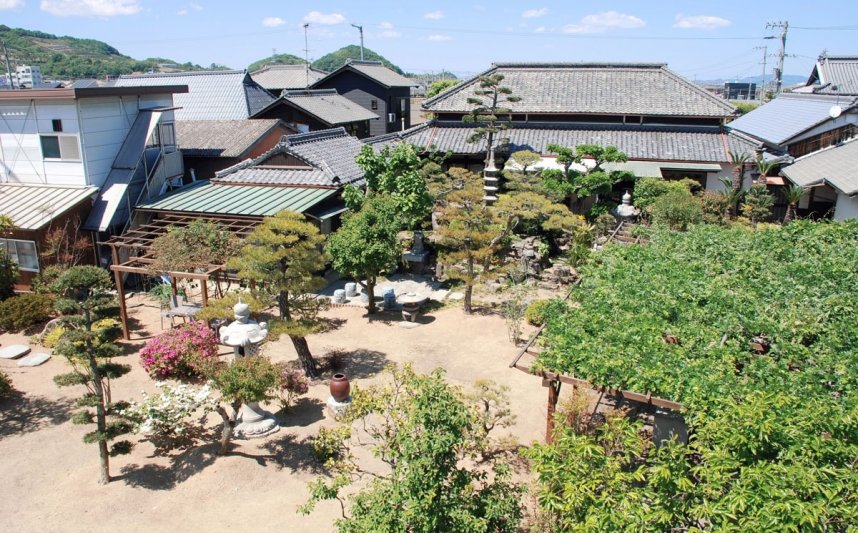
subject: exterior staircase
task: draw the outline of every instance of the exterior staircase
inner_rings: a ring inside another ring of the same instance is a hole
[[[624,221],[619,223],[616,229],[612,232],[607,241],[606,244],[612,242],[624,244],[638,244],[642,242],[641,237],[632,235],[632,230],[638,224]]]

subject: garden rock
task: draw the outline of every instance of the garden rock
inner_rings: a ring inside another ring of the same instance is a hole
[[[42,352],[29,355],[18,362],[18,367],[34,367],[39,366],[50,360],[51,356],[50,354]]]
[[[5,359],[16,359],[25,355],[30,352],[30,347],[26,345],[22,345],[11,345],[4,348],[0,349],[0,358]]]

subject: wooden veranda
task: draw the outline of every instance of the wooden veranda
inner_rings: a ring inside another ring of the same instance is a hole
[[[177,293],[176,279],[194,279],[200,281],[202,304],[204,308],[208,303],[208,281],[225,274],[223,264],[209,264],[192,272],[174,271],[154,273],[150,266],[156,261],[153,255],[152,244],[156,239],[166,234],[170,227],[184,227],[199,219],[219,224],[236,237],[243,239],[258,225],[262,222],[262,218],[252,217],[225,216],[205,214],[196,215],[185,213],[157,213],[154,219],[148,222],[99,244],[109,246],[111,250],[112,263],[110,267],[114,274],[116,287],[119,295],[120,313],[123,335],[126,340],[130,339],[123,277],[124,273],[147,275],[169,274],[173,295]]]

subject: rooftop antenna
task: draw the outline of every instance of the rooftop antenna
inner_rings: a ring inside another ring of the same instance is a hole
[[[364,46],[363,27],[362,25],[352,24],[351,25],[359,30],[360,38],[360,58],[362,62],[364,59]]]
[[[303,24],[305,40],[305,46],[304,50],[305,54],[305,65],[306,83],[305,90],[309,91],[310,80],[309,67],[309,59],[308,36],[308,31],[309,23]]]

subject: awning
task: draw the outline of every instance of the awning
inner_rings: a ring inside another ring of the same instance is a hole
[[[337,193],[337,189],[305,187],[275,187],[244,185],[214,185],[210,182],[204,181],[174,191],[150,203],[138,206],[138,210],[166,212],[206,213],[226,215],[257,216],[271,216],[283,210],[290,210],[302,213]]]
[[[28,230],[37,230],[47,225],[53,220],[83,202],[92,198],[98,192],[95,187],[58,186],[33,184],[0,184],[0,214],[10,216],[17,229]]]
[[[771,177],[767,176],[766,179],[766,184],[769,185],[785,185],[784,179],[783,178],[778,176],[774,177]]]
[[[668,163],[659,163],[661,168],[667,170],[685,170],[694,171],[717,172],[721,171],[721,165],[713,163],[695,163],[673,162]]]
[[[347,206],[341,205],[336,206],[332,206],[315,213],[306,213],[306,215],[312,218],[322,221],[329,219],[335,216],[343,213],[349,210]]]
[[[714,163],[710,163],[647,161],[641,161],[628,161],[624,163],[607,163],[603,165],[606,170],[615,170],[628,171],[633,173],[638,177],[662,177],[662,170],[678,171],[705,172],[717,172],[721,170],[721,165]]]

